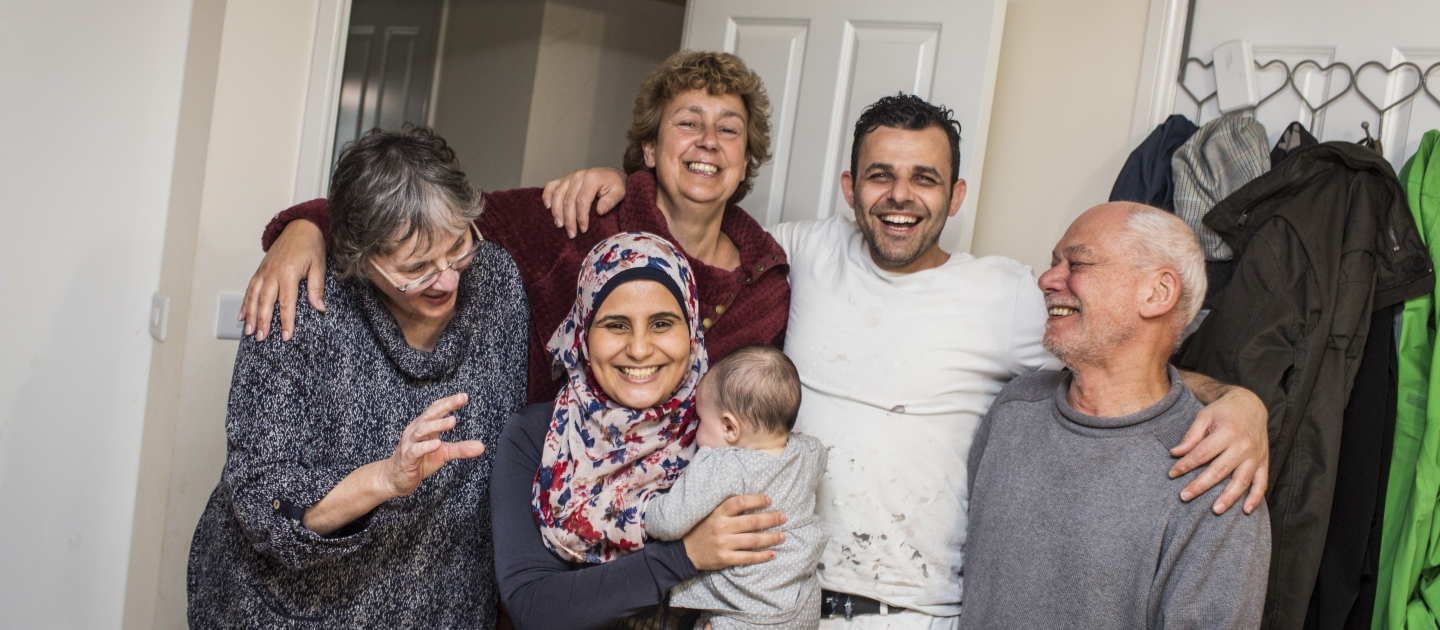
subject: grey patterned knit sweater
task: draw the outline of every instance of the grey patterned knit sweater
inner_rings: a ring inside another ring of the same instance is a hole
[[[1167,450],[1178,444],[1202,407],[1171,367],[1169,394],[1150,408],[1120,418],[1103,418],[1081,414],[1067,402],[1071,372],[1038,372],[1016,377],[1000,392],[976,432],[967,464],[970,479],[969,532],[965,553],[962,629],[1020,628],[1127,629],[1253,629],[1258,627],[1265,594],[1270,552],[1269,517],[1264,505],[1250,516],[1233,507],[1221,516],[1210,511],[1224,483],[1184,504],[1178,494],[1198,474],[1197,470],[1172,480],[1166,474],[1174,460]]]
[[[337,280],[331,260],[324,285],[328,312],[320,314],[300,300],[292,341],[243,339],[237,355],[227,412],[227,457],[222,476],[198,524],[190,551],[188,583],[191,628],[339,628],[380,627],[493,628],[497,614],[488,493],[494,450],[506,418],[524,403],[529,308],[519,276],[509,255],[491,243],[462,274],[455,313],[430,354],[408,347],[396,322],[368,282]],[[480,458],[449,462],[408,496],[394,499],[327,537],[306,530],[298,519],[356,467],[391,456],[404,428],[434,400],[462,391],[469,392],[469,403],[455,413],[457,425],[443,440],[483,440],[488,449]]]

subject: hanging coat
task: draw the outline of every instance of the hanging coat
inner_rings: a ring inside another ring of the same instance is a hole
[[[1175,189],[1175,214],[1188,223],[1195,232],[1208,261],[1229,261],[1234,256],[1231,248],[1213,231],[1203,224],[1203,219],[1220,201],[1270,169],[1270,157],[1265,128],[1251,116],[1239,113],[1232,113],[1208,122],[1190,137],[1173,155],[1172,164]]]
[[[1399,353],[1399,386],[1394,444],[1386,497],[1374,629],[1433,628],[1440,626],[1440,583],[1437,579],[1437,569],[1440,565],[1440,524],[1434,518],[1440,493],[1440,421],[1430,421],[1440,418],[1440,379],[1431,380],[1432,374],[1440,373],[1440,354],[1436,354],[1435,292],[1409,300],[1404,307]],[[1432,261],[1440,254],[1440,130],[1425,133],[1418,152],[1405,164],[1400,175],[1415,222],[1419,224]]]
[[[1108,201],[1130,201],[1157,207],[1175,213],[1175,193],[1171,162],[1175,151],[1195,133],[1198,127],[1183,115],[1173,114],[1155,129],[1130,155],[1118,175]]]
[[[1304,630],[1369,630],[1374,614],[1384,502],[1394,434],[1398,380],[1396,326],[1401,304],[1374,311],[1364,350],[1344,413],[1333,501],[1322,558]]]
[[[1377,154],[1350,143],[1326,143],[1298,153],[1218,204],[1205,218],[1205,225],[1216,231],[1237,254],[1235,278],[1218,297],[1214,308],[1182,350],[1178,365],[1253,390],[1268,405],[1271,451],[1269,505],[1272,521],[1273,548],[1263,628],[1286,629],[1301,628],[1317,576],[1331,510],[1343,414],[1366,341],[1372,311],[1433,291],[1435,274],[1391,166]]]
[[[1300,122],[1292,122],[1284,130],[1270,154],[1271,169],[1282,162],[1288,157],[1299,151],[1320,143]]]

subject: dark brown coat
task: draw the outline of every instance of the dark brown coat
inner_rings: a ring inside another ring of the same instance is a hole
[[[1272,521],[1273,545],[1264,628],[1298,628],[1302,625],[1318,571],[1331,511],[1343,416],[1374,310],[1431,292],[1434,282],[1432,265],[1391,166],[1377,153],[1354,144],[1330,142],[1300,151],[1218,204],[1203,220],[1235,250],[1237,266],[1233,280],[1218,297],[1213,310],[1179,354],[1179,366],[1252,389],[1268,405],[1271,457],[1268,500]]]

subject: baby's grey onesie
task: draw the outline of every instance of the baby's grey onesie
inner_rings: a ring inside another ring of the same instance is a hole
[[[729,497],[746,494],[767,494],[773,503],[766,511],[783,511],[788,521],[772,531],[786,531],[786,540],[775,549],[777,557],[767,562],[706,572],[671,589],[670,606],[712,611],[711,623],[714,630],[760,627],[775,630],[818,628],[820,609],[820,589],[815,569],[828,538],[815,512],[816,490],[826,468],[827,454],[819,439],[792,432],[781,456],[737,448],[701,448],[668,493],[654,496],[649,502],[644,520],[647,535],[663,540],[679,539]]]

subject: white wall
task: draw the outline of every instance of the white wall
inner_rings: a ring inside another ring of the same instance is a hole
[[[526,139],[521,186],[538,186],[581,168],[596,166],[621,167],[636,96],[643,79],[664,59],[679,50],[683,33],[684,7],[661,0],[551,0],[546,2]]]
[[[978,202],[972,253],[979,255],[1005,255],[1031,266],[1037,274],[1048,268],[1052,247],[1073,219],[1089,207],[1107,200],[1113,182],[1131,149],[1130,133],[1149,6],[1149,0],[1009,0],[985,159],[985,188]]]
[[[0,139],[0,270],[4,295],[0,305],[0,469],[0,605],[4,626],[18,628],[103,628],[120,626],[147,379],[152,343],[146,329],[150,298],[157,286],[174,155],[190,9],[189,0],[70,0],[41,2],[6,0],[0,3],[0,60],[0,102],[5,102]]]
[[[434,109],[434,128],[453,148],[472,185],[485,190],[500,190],[518,187],[520,183],[544,6],[541,0],[450,0]]]
[[[148,558],[158,566],[157,583],[131,583],[155,599],[152,625],[136,618],[134,627],[185,628],[186,563],[194,528],[208,498],[218,481],[225,454],[224,418],[237,341],[214,338],[220,292],[242,292],[263,255],[259,248],[259,232],[274,213],[290,204],[295,178],[318,0],[232,0],[225,7],[204,171],[204,183],[195,230],[187,332],[174,342],[182,344],[180,378],[177,384],[172,448],[162,455],[169,459],[168,477],[162,481],[167,497],[159,558]]]

